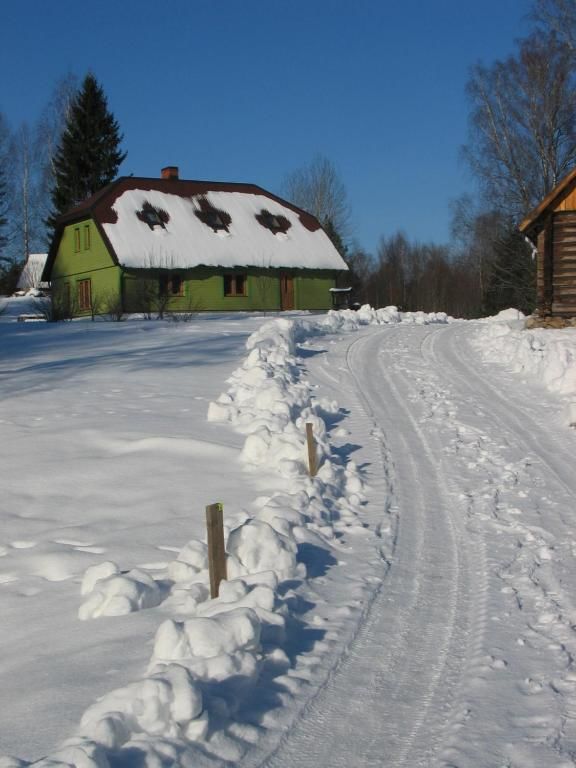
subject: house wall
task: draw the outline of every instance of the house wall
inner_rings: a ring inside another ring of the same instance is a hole
[[[576,211],[576,188],[575,188],[569,192],[563,200],[556,206],[555,211]]]
[[[553,256],[551,268],[552,302],[552,315],[576,317],[576,212],[565,212],[556,212],[552,218],[552,244]]]
[[[78,283],[83,280],[90,279],[92,300],[96,313],[106,312],[107,305],[118,300],[120,296],[121,270],[113,261],[94,223],[90,219],[67,226],[63,233],[52,269],[51,276],[52,290],[55,297],[62,302],[69,293],[73,315],[90,314],[90,309],[80,310],[78,304]],[[79,234],[79,250],[78,245],[76,230]]]
[[[335,273],[315,272],[308,275],[300,273],[295,279],[295,308],[306,310],[329,310],[332,306],[332,297],[330,293],[330,288],[336,287]]]
[[[281,307],[280,302],[280,270],[219,270],[211,268],[198,268],[188,271],[173,271],[183,277],[183,286],[182,295],[171,297],[165,306],[166,311],[279,311]],[[312,271],[308,273],[294,273],[294,296],[296,309],[307,309],[326,310],[331,308],[331,296],[328,289],[335,286],[335,272]],[[131,270],[124,272],[123,289],[126,309],[131,312],[142,311],[142,298],[154,293],[160,275],[158,271]],[[245,296],[225,296],[223,274],[247,274],[247,287]]]
[[[169,271],[124,269],[115,264],[94,222],[88,219],[67,226],[63,232],[51,274],[54,296],[61,300],[69,293],[74,315],[91,314],[89,309],[81,310],[78,305],[78,282],[90,279],[94,313],[105,313],[112,302],[117,303],[122,299],[126,312],[158,311],[158,281],[161,274],[168,275]],[[274,269],[227,270],[200,267],[190,270],[173,270],[183,278],[182,295],[170,297],[163,309],[169,311],[277,311],[281,310],[280,277],[282,270]],[[335,286],[337,272],[322,270],[290,270],[294,284],[294,309],[327,310],[331,308],[331,295],[329,289]],[[246,296],[225,296],[223,274],[247,274]]]

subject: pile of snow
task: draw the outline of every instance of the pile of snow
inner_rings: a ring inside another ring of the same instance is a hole
[[[481,322],[507,322],[525,320],[525,315],[519,310],[512,308],[507,308],[509,309],[502,310],[494,316],[490,316],[482,319]]]
[[[353,461],[346,463],[332,454],[324,416],[338,412],[338,403],[317,397],[311,384],[303,378],[297,357],[298,346],[309,338],[374,325],[397,323],[444,323],[450,320],[444,313],[401,313],[394,307],[377,310],[364,306],[357,312],[347,310],[312,319],[277,319],[264,323],[247,341],[248,356],[230,378],[228,390],[209,406],[208,420],[226,422],[245,437],[241,458],[247,469],[261,473],[276,490],[257,499],[252,518],[245,513],[230,518],[226,542],[228,581],[222,582],[218,598],[209,599],[207,549],[205,541],[190,540],[164,572],[152,576],[142,567],[123,573],[115,562],[106,561],[85,571],[79,617],[84,620],[125,614],[159,605],[166,618],[157,629],[147,674],[140,680],[104,696],[84,713],[77,733],[49,757],[51,765],[102,768],[138,757],[138,765],[207,763],[207,755],[232,763],[257,739],[257,726],[236,723],[238,714],[266,670],[288,697],[296,683],[286,675],[292,665],[285,650],[286,625],[294,608],[292,588],[307,578],[306,567],[297,557],[302,546],[337,551],[339,535],[357,532],[367,536],[360,514],[365,497],[361,473]],[[312,422],[316,440],[318,473],[312,479],[307,472],[306,422]],[[241,737],[233,740],[225,733],[233,727],[241,730]],[[10,759],[12,768],[27,765],[24,761]]]
[[[88,568],[83,578],[81,594],[88,597],[80,607],[78,615],[80,619],[84,620],[101,616],[115,616],[124,615],[138,610],[157,606],[162,600],[162,594],[158,585],[148,573],[138,569],[134,569],[125,574],[121,574],[117,564],[107,561],[98,565]]]
[[[565,401],[563,419],[567,425],[576,426],[576,328],[556,329],[525,329],[523,322],[517,322],[525,316],[516,310],[505,310],[485,324],[475,340],[476,346],[486,361],[503,365],[515,372],[528,376],[552,392],[562,396]]]

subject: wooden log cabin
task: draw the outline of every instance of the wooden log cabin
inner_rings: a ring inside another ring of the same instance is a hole
[[[576,168],[564,178],[524,220],[520,225],[520,230],[537,248],[537,305],[536,314],[541,317],[576,318]]]

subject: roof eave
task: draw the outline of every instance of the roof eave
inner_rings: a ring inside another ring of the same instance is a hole
[[[563,197],[567,196],[572,189],[576,187],[576,167],[571,172],[566,175],[551,191],[523,220],[519,226],[519,231],[530,237],[536,235],[544,226],[543,219],[551,210],[555,209]]]

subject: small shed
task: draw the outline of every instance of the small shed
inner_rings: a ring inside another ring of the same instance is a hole
[[[46,263],[47,257],[47,253],[35,253],[28,255],[17,284],[17,291],[26,292],[33,290],[45,291],[49,289],[49,283],[42,280],[42,274]]]
[[[537,314],[541,317],[576,318],[576,168],[567,175],[521,223],[519,229],[537,247]]]

